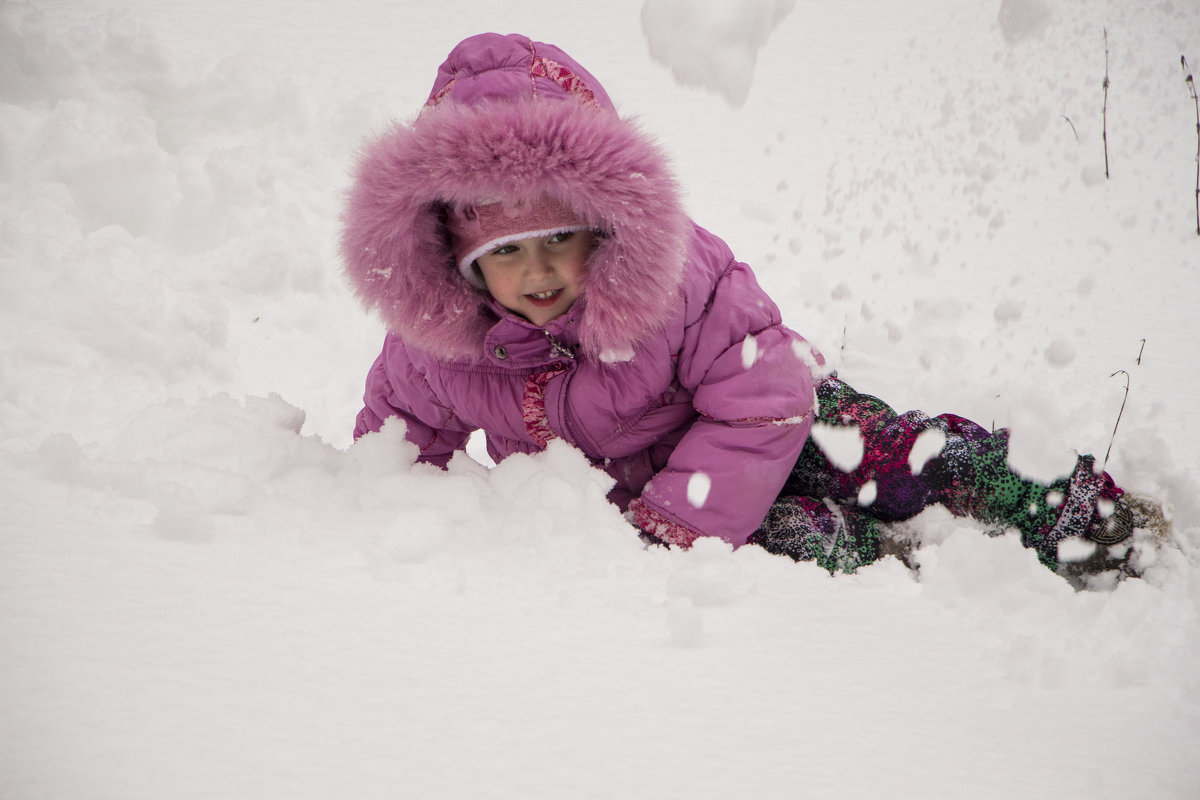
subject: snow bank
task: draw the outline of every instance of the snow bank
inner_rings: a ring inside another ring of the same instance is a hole
[[[418,464],[397,423],[350,446],[363,377],[382,334],[346,293],[335,260],[339,195],[358,142],[388,118],[413,112],[380,101],[379,76],[425,89],[436,63],[417,63],[396,36],[453,41],[477,30],[545,19],[545,4],[469,8],[469,24],[417,9],[363,9],[277,6],[210,5],[187,25],[170,22],[184,10],[152,5],[112,14],[74,3],[0,5],[0,652],[0,794],[6,797],[791,796],[1123,796],[1189,797],[1195,790],[1200,645],[1197,481],[1194,235],[1185,224],[1194,146],[1190,105],[1176,98],[1178,30],[1198,30],[1194,8],[1135,11],[1096,0],[1060,7],[1008,1],[983,13],[948,3],[898,10],[810,9],[805,26],[777,26],[788,4],[745,4],[722,40],[716,4],[647,27],[647,35],[686,30],[737,84],[744,105],[718,113],[705,93],[662,94],[636,28],[637,3],[604,9],[597,26],[573,25],[581,47],[643,54],[594,68],[619,85],[658,91],[641,112],[677,145],[690,204],[751,263],[786,315],[852,383],[909,407],[956,411],[1014,427],[1014,460],[1023,471],[1057,472],[1079,446],[1102,452],[1122,396],[1116,366],[1134,380],[1111,463],[1124,485],[1168,499],[1182,547],[1112,592],[1075,593],[1016,543],[933,508],[905,527],[922,541],[919,580],[895,558],[839,578],[758,550],[702,540],[689,552],[644,547],[604,496],[609,480],[562,443],[489,469],[461,456],[444,472]],[[1114,184],[1095,179],[1094,75],[1102,23],[1113,45]],[[264,30],[252,53],[233,45],[250,30]],[[296,60],[344,67],[297,72]],[[689,494],[704,502],[704,475]]]
[[[318,101],[290,77],[269,74],[248,55],[224,58],[203,75],[180,74],[160,45],[127,15],[112,14],[93,25],[60,33],[33,7],[9,3],[0,15],[2,66],[0,125],[4,259],[0,290],[14,312],[2,320],[9,345],[5,368],[23,377],[10,383],[7,435],[33,444],[67,420],[86,425],[128,414],[141,399],[194,398],[215,390],[289,393],[327,379],[361,382],[359,364],[339,375],[281,364],[280,349],[291,342],[336,365],[347,342],[309,333],[328,314],[368,330],[330,265],[335,263],[336,217],[346,158],[378,113],[358,105],[358,96]],[[323,420],[334,409],[307,408]]]

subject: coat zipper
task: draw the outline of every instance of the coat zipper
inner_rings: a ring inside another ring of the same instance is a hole
[[[566,347],[556,340],[552,334],[547,330],[543,330],[551,349],[551,355],[565,358],[571,361],[575,361],[575,356],[571,349]]]
[[[563,370],[562,379],[562,384],[557,405],[565,432],[569,437],[569,442],[575,447],[584,447],[578,434],[570,422],[566,408],[566,397],[569,383],[574,371],[573,367],[576,362],[573,351],[559,342],[548,330],[543,330],[551,349],[551,355],[567,359],[571,364]]]

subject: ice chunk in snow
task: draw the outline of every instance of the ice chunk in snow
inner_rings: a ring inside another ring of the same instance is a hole
[[[724,0],[645,0],[641,14],[642,26],[651,57],[669,67],[674,78],[683,85],[698,86],[721,94],[731,105],[742,106],[748,98],[758,52],[764,45],[770,33],[794,8],[794,0],[741,0],[735,3]]]

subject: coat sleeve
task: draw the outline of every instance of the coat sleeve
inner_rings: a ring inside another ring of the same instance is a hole
[[[693,393],[693,405],[698,415],[671,454],[665,467],[654,476],[630,507],[637,526],[665,542],[688,546],[700,535],[718,536],[740,547],[757,528],[785,482],[811,430],[815,405],[813,380],[808,361],[821,359],[798,334],[783,326],[777,307],[759,286],[748,266],[733,261],[721,272],[709,297],[689,298],[689,305],[702,304],[702,312],[686,326],[677,366],[679,383]]]
[[[389,417],[403,418],[407,426],[405,437],[420,449],[419,461],[434,464],[444,468],[454,453],[464,449],[472,429],[461,422],[450,407],[440,401],[403,343],[391,334],[387,334],[382,351],[367,374],[363,409],[358,413],[354,433],[355,440],[368,433],[378,431]]]

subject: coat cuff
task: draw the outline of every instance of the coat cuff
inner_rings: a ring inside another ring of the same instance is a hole
[[[638,497],[630,503],[629,508],[633,523],[639,529],[666,544],[673,545],[686,549],[690,547],[700,534],[683,524],[659,513]]]

